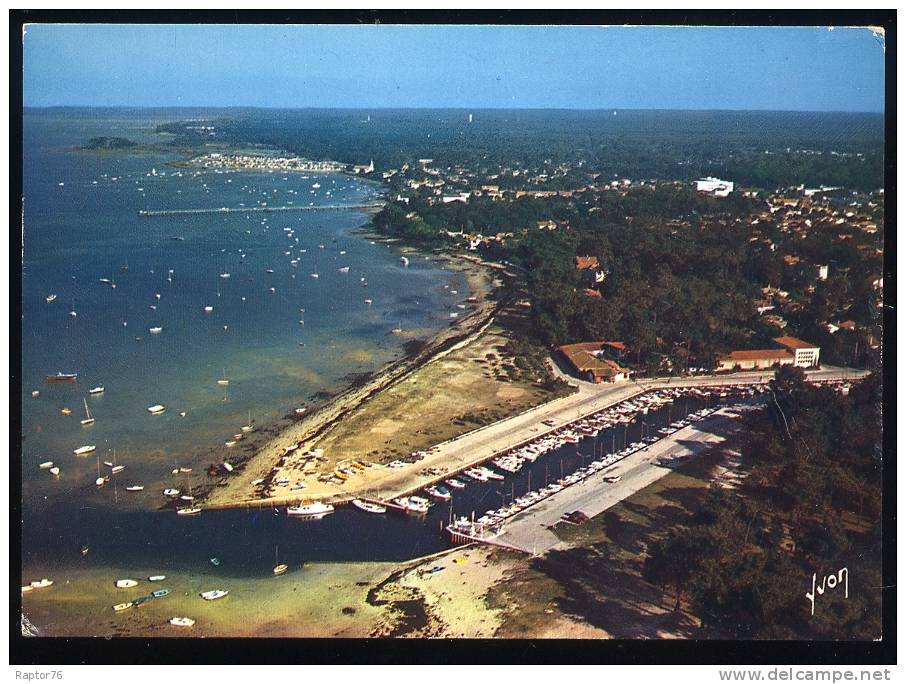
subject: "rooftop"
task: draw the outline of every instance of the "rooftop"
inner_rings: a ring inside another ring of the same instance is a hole
[[[813,349],[817,348],[815,344],[810,343],[791,336],[780,336],[782,337],[773,338],[773,341],[778,344],[789,349]]]
[[[727,360],[736,361],[759,360],[766,360],[789,359],[794,357],[789,351],[785,350],[768,349],[766,350],[751,350],[733,351],[721,358]]]
[[[580,270],[590,269],[599,267],[599,263],[596,256],[576,256],[575,259],[576,268]]]
[[[561,352],[580,373],[591,372],[597,375],[606,376],[629,372],[612,360],[595,356],[593,352],[599,351],[606,346],[622,344],[609,342],[596,341],[559,346]]]

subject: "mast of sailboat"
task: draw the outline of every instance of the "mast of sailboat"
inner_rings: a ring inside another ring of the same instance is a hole
[[[86,418],[90,420],[91,419],[91,415],[88,407],[87,400],[87,399],[83,397],[83,403],[85,408],[86,414]]]

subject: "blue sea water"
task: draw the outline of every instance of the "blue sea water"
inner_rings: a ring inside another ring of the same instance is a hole
[[[401,353],[404,339],[388,333],[397,326],[428,331],[447,325],[450,311],[468,295],[461,276],[421,257],[404,268],[396,250],[355,233],[369,218],[359,210],[259,212],[142,217],[139,210],[166,209],[357,204],[379,198],[380,186],[340,174],[232,172],[173,167],[176,154],[79,152],[71,149],[98,135],[125,137],[142,142],[156,142],[155,120],[142,113],[27,111],[24,120],[24,212],[22,276],[22,374],[23,496],[25,508],[44,505],[45,497],[110,507],[112,494],[92,488],[99,460],[116,459],[127,466],[119,484],[159,482],[177,464],[197,468],[252,416],[258,426],[271,423],[318,392],[342,390],[349,374],[374,371]],[[159,490],[143,495],[118,496],[117,507],[151,508],[159,503]],[[46,374],[78,372],[76,384],[44,384]],[[63,469],[57,480],[36,465],[50,459]],[[77,446],[97,445],[97,453],[80,460],[71,453]],[[81,427],[85,399],[96,424]],[[165,404],[167,412],[152,417],[145,408]],[[103,395],[88,396],[89,387],[104,386]],[[229,386],[216,384],[225,372]]]

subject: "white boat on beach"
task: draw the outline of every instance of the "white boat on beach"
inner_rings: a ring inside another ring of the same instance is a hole
[[[33,589],[40,588],[46,588],[51,586],[54,582],[46,578],[37,581],[33,581],[29,584]]]
[[[157,582],[162,581],[166,579],[166,575],[154,575],[148,577],[148,580],[153,582]]]
[[[60,472],[60,468],[56,466],[49,468],[49,473],[55,476],[59,476]]]
[[[200,595],[203,599],[211,601],[222,598],[228,595],[229,591],[227,590],[212,590],[210,591],[201,592]]]
[[[202,510],[200,507],[196,507],[185,507],[176,509],[177,515],[184,516],[195,516],[200,514]]]
[[[187,617],[174,617],[169,620],[169,624],[176,626],[183,627],[191,627],[195,625],[195,620],[191,618]]]
[[[291,517],[316,518],[321,518],[334,512],[334,506],[319,501],[310,504],[286,507],[287,515]]]
[[[376,514],[382,514],[386,512],[386,506],[358,499],[353,499],[351,503],[356,507],[366,512]]]
[[[132,579],[120,579],[115,582],[116,588],[131,588],[137,586],[138,582]]]

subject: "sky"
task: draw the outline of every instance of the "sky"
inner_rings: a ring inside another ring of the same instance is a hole
[[[24,27],[24,106],[219,106],[382,108],[429,107],[606,109],[705,109],[882,112],[884,107],[884,40],[866,29],[771,27],[398,26],[376,25],[144,25],[36,24]]]

